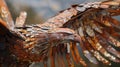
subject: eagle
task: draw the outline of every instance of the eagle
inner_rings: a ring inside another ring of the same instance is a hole
[[[26,25],[25,22],[26,16],[27,18],[27,13],[23,11],[24,12],[21,12],[19,17],[16,18],[16,22],[12,20],[12,17],[4,0],[0,0],[0,66],[3,67],[8,64],[8,67],[27,67],[33,62],[39,62],[43,63],[44,67],[46,67],[49,65],[52,67],[56,67],[57,65],[55,64],[61,65],[61,67],[66,67],[66,62],[68,67],[75,67],[75,64],[80,64],[84,67],[87,67],[87,64],[85,60],[86,59],[90,62],[94,64],[102,63],[103,64],[107,65],[111,65],[111,62],[120,63],[120,22],[118,18],[120,14],[120,0],[111,0],[99,2],[93,2],[78,4],[73,5],[69,8],[60,12],[60,13],[49,19],[45,22],[41,24]]]

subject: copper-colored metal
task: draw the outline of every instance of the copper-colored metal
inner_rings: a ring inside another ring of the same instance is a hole
[[[87,65],[82,58],[79,53],[77,46],[80,46],[82,50],[84,56],[91,62],[98,65],[98,61],[108,65],[111,65],[111,61],[118,63],[120,63],[120,53],[116,48],[119,48],[120,48],[120,40],[119,42],[120,34],[120,22],[116,19],[112,17],[115,16],[119,16],[120,14],[120,2],[117,0],[111,1],[97,2],[89,3],[74,5],[70,8],[60,13],[54,17],[49,19],[49,20],[42,24],[30,25],[24,25],[26,17],[26,13],[22,13],[17,19],[16,21],[15,28],[13,23],[12,18],[8,9],[4,2],[4,0],[0,0],[0,9],[2,10],[0,13],[1,13],[0,24],[0,43],[4,47],[0,47],[0,49],[5,51],[6,56],[16,60],[15,62],[19,61],[20,63],[27,62],[28,64],[32,62],[43,62],[44,66],[45,67],[49,66],[48,65],[48,61],[50,60],[50,66],[53,67],[60,64],[61,66],[62,67],[66,67],[65,60],[67,61],[67,65],[70,67],[74,67],[74,61],[79,64],[79,63],[86,67]],[[1,59],[6,59],[3,55]],[[110,45],[110,44],[113,44],[113,46],[117,47],[115,48]],[[13,62],[13,59],[9,61]],[[16,66],[20,66],[18,65],[16,64]],[[2,62],[3,60],[0,59]]]
[[[4,1],[5,0],[0,0],[0,13],[3,19],[3,21],[4,19],[7,24],[9,28],[9,29],[13,30],[14,28],[14,23],[12,17],[6,4]]]

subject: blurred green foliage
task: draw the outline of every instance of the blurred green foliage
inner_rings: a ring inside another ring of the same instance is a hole
[[[31,24],[42,23],[44,20],[44,18],[39,15],[38,17],[37,13],[34,11],[33,7],[27,6],[29,5],[24,6],[23,7],[21,3],[21,7],[19,7],[20,10],[19,11],[15,9],[15,6],[11,5],[15,3],[12,3],[8,0],[6,0],[6,2],[11,13],[14,21],[16,20],[16,17],[18,17],[20,13],[20,12],[25,11],[27,12],[27,15],[26,24]],[[16,7],[17,9],[17,6]]]

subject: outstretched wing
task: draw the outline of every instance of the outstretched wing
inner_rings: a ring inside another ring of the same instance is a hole
[[[99,61],[105,64],[109,64],[110,66],[111,62],[110,61],[116,62],[120,62],[120,31],[120,27],[119,17],[118,17],[120,14],[120,8],[119,1],[115,2],[116,1],[108,1],[99,3],[101,2],[90,3],[75,5],[74,7],[79,11],[76,16],[72,17],[68,22],[63,25],[63,27],[65,27],[73,29],[80,36],[82,41],[81,40],[80,46],[82,49],[84,56],[91,62],[96,64],[97,62],[98,61]],[[72,48],[70,48],[71,52],[72,56],[73,54],[73,59],[76,61],[78,61],[79,58],[77,57],[78,52],[74,52],[77,50],[75,44],[71,44]]]
[[[64,55],[67,62],[70,67],[74,66],[74,60],[76,63],[80,63],[84,66],[86,66],[86,64],[83,60],[79,53],[78,44],[75,40],[71,41],[71,37],[73,40],[75,37],[73,32],[72,34],[70,28],[71,29],[73,30],[80,36],[79,41],[80,44],[79,44],[82,49],[84,56],[91,62],[95,64],[99,63],[97,62],[99,61],[105,64],[110,65],[111,63],[111,61],[118,63],[120,62],[120,54],[119,49],[120,45],[119,40],[120,35],[119,33],[120,31],[119,26],[120,24],[118,20],[114,18],[120,14],[119,3],[120,2],[113,1],[110,1],[106,2],[99,2],[89,3],[74,5],[70,8],[62,12],[55,16],[56,17],[51,18],[43,24],[31,26],[25,30],[27,30],[28,37],[28,41],[27,39],[26,42],[27,44],[24,45],[28,45],[28,49],[29,48],[31,49],[29,46],[30,46],[33,45],[32,47],[33,53],[37,53],[41,55],[43,57],[42,59],[45,66],[47,66],[48,60],[49,58],[51,62],[51,67],[55,67],[56,63],[60,64],[63,67],[65,66],[64,57]],[[44,40],[43,43],[41,43],[42,39]],[[66,36],[61,36],[61,35],[65,35]],[[65,28],[69,28],[69,30],[67,29]],[[31,39],[34,38],[35,36],[35,39]],[[66,37],[66,41],[65,39]]]
[[[57,32],[62,32],[63,34],[67,33],[68,38],[66,39],[69,41],[63,43],[65,36],[58,37],[61,35],[55,36],[61,39],[62,41],[57,41],[57,44],[56,41],[57,39],[53,41],[51,41],[49,42],[54,42],[53,44],[49,43],[47,45],[48,45],[50,46],[49,50],[48,47],[44,48],[47,44],[44,44],[43,48],[38,48],[41,49],[36,51],[38,51],[42,50],[41,54],[43,54],[48,58],[44,58],[44,65],[47,66],[47,63],[49,57],[51,61],[51,67],[55,67],[56,63],[60,64],[63,67],[65,66],[64,57],[63,57],[64,55],[67,62],[70,67],[74,66],[74,60],[76,63],[80,63],[84,66],[86,66],[86,64],[83,60],[79,53],[80,53],[77,44],[78,46],[78,42],[74,41],[75,40],[71,41],[70,40],[69,38],[73,38],[72,37],[68,35],[68,30],[64,29],[67,28],[74,30],[80,37],[80,39],[79,44],[85,57],[91,62],[95,64],[99,63],[97,62],[99,61],[107,65],[111,65],[111,61],[118,63],[120,62],[120,54],[119,50],[120,46],[119,38],[120,36],[119,31],[120,33],[120,29],[119,27],[120,23],[116,18],[115,16],[119,16],[120,12],[119,1],[108,1],[104,2],[99,2],[89,3],[74,5],[70,8],[64,11],[63,11],[57,15],[55,17],[51,18],[43,24],[39,25],[36,26],[44,32],[43,30],[48,33],[56,33],[57,35]],[[43,45],[40,46],[41,42],[36,40],[34,40],[38,42],[39,47],[43,47],[41,46]],[[48,32],[48,30],[50,31],[54,31],[52,32]],[[39,38],[40,40],[40,36],[36,36]],[[49,39],[51,40],[54,38],[51,38]],[[62,30],[59,28],[63,28]],[[53,35],[48,35],[50,36],[52,36]],[[33,28],[32,26],[33,30],[35,27]],[[73,36],[73,33],[72,34]],[[48,36],[47,37],[49,38]]]
[[[9,43],[13,44],[11,41],[15,42],[14,45],[9,45],[10,52],[14,54],[19,59],[23,61],[38,62],[42,61],[43,62],[46,67],[50,58],[51,63],[51,67],[55,67],[56,63],[63,66],[60,67],[65,67],[64,57],[64,55],[67,62],[68,62],[68,66],[73,67],[74,65],[74,60],[76,63],[80,63],[84,66],[86,66],[86,64],[83,60],[79,53],[78,46],[79,44],[82,49],[82,51],[85,57],[91,62],[97,64],[98,62],[99,61],[105,64],[111,65],[110,64],[112,63],[110,61],[116,62],[116,63],[120,62],[120,44],[119,40],[120,34],[120,30],[119,25],[120,27],[120,22],[117,20],[115,16],[119,16],[120,14],[120,4],[119,0],[115,0],[115,1],[87,3],[83,4],[74,5],[70,8],[57,15],[49,20],[43,24],[41,24],[30,26],[23,26],[26,17],[26,13],[21,13],[20,17],[18,17],[16,21],[15,28],[13,23],[8,22],[12,20],[4,20],[9,23],[5,25],[5,21],[0,20],[0,31],[4,31],[0,33],[1,37],[3,33],[5,35],[11,34],[15,39],[10,39],[10,35],[7,40]],[[6,15],[1,15],[3,19],[9,18],[8,15],[4,14]],[[18,35],[19,36],[21,36],[24,40],[19,39]],[[7,26],[8,24],[12,25],[14,26]]]

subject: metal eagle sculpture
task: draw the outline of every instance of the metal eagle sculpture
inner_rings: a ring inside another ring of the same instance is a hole
[[[10,13],[4,1],[5,0],[0,0],[0,51],[0,65],[4,67],[4,63],[9,65],[9,67],[24,67],[25,63],[28,67],[30,63],[35,62],[42,62],[44,65],[44,67],[47,67],[48,63],[48,60],[50,60],[50,66],[52,67],[56,67],[56,66],[55,62],[62,66],[60,67],[65,67],[64,60],[64,58],[67,62],[68,67],[74,67],[74,62],[78,64],[80,63],[81,64],[85,67],[87,67],[87,65],[83,58],[81,56],[78,47],[80,47],[82,51],[82,53],[89,61],[90,62],[96,64],[100,63],[100,62],[107,65],[111,65],[111,62],[120,63],[120,21],[114,17],[120,15],[120,1],[118,0],[112,0],[100,2],[95,2],[80,4],[73,5],[69,8],[61,12],[55,16],[51,18],[44,23],[43,24],[27,25],[23,24],[25,23],[26,16],[26,12],[21,12],[19,18],[18,16],[15,22],[13,21]]]

